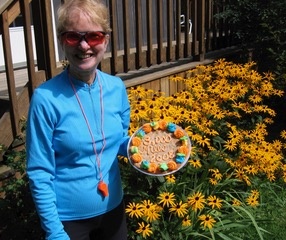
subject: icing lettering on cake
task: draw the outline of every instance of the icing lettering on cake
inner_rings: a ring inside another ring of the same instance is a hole
[[[150,173],[157,174],[166,173],[174,171],[180,167],[187,159],[188,155],[189,157],[191,145],[190,147],[189,139],[184,130],[175,124],[161,120],[162,121],[148,123],[144,124],[133,136],[130,143],[129,150],[130,157],[132,164],[141,170]]]

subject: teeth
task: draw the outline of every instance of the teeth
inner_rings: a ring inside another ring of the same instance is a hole
[[[82,54],[77,56],[80,58],[83,59],[91,57],[91,54]]]

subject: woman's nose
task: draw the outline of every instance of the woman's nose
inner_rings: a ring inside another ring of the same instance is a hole
[[[79,44],[79,48],[84,49],[89,49],[90,47],[90,46],[86,40],[84,39],[83,38]]]

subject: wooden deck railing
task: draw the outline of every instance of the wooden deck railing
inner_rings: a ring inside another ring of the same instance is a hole
[[[213,0],[109,0],[105,0],[110,10],[112,31],[110,46],[100,66],[101,69],[112,74],[120,74],[165,63],[178,61],[180,59],[186,59],[200,61],[204,60],[206,53],[231,46],[232,35],[228,25],[215,19],[214,15],[221,9],[213,4]],[[57,54],[61,55],[54,44],[52,4],[61,1],[39,0],[1,0],[0,5],[0,33],[2,37],[5,64],[4,81],[6,81],[8,90],[7,109],[1,104],[2,115],[0,121],[0,144],[9,147],[20,132],[19,120],[22,116],[26,116],[29,104],[29,100],[36,86],[58,73],[62,69],[56,59]],[[26,65],[27,75],[26,82],[20,92],[17,89],[15,75],[16,71],[12,57],[9,30],[9,26],[20,14],[22,15],[26,54]],[[33,24],[37,59],[34,59],[33,41],[31,28]],[[129,86],[132,86],[132,74],[129,74]],[[186,21],[182,23],[181,18],[182,13]],[[190,21],[192,25],[191,34],[190,31]]]

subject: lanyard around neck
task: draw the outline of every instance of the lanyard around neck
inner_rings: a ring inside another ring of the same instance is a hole
[[[106,141],[103,128],[104,126],[104,111],[103,100],[102,85],[100,81],[99,75],[97,73],[96,75],[98,79],[97,81],[98,81],[100,93],[100,100],[101,120],[101,132],[103,143],[103,144],[99,153],[100,154],[97,153],[95,139],[89,122],[80,99],[78,95],[74,85],[71,79],[71,77],[69,73],[69,80],[73,90],[76,98],[81,110],[82,114],[84,118],[90,134],[92,141],[93,150],[96,157],[96,161],[99,172],[100,183],[101,182],[103,181],[103,178],[101,170],[101,157],[104,149],[106,145]]]

